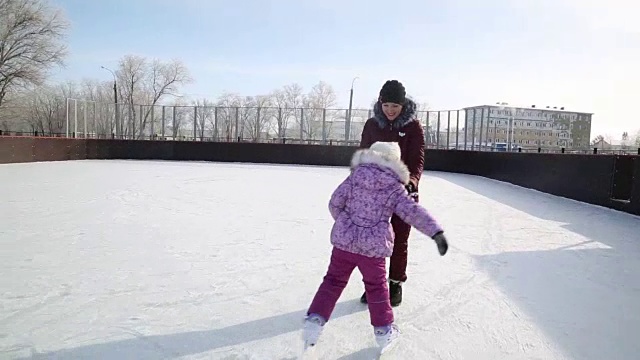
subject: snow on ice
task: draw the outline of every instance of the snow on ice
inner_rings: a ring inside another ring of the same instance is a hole
[[[302,317],[324,275],[329,260],[331,219],[326,205],[333,188],[347,175],[347,168],[184,162],[94,161],[0,165],[0,359],[294,359],[300,353]],[[445,227],[452,246],[442,259],[432,241],[414,230],[410,239],[408,276],[403,304],[394,310],[404,338],[393,354],[399,359],[636,359],[640,351],[640,218],[478,177],[426,172],[420,186],[421,200]],[[366,306],[358,302],[364,285],[357,270],[342,296],[316,350],[321,359],[371,359],[377,354]]]

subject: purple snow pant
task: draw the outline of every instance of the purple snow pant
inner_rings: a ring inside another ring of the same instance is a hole
[[[311,304],[307,314],[318,314],[328,321],[340,296],[347,284],[353,271],[357,266],[363,277],[371,322],[374,327],[386,326],[394,322],[393,310],[390,304],[389,291],[386,276],[386,263],[385,258],[372,258],[344,251],[334,247],[332,253],[328,270]]]

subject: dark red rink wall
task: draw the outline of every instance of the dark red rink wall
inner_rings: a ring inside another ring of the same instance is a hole
[[[588,155],[566,154],[490,152],[426,149],[425,169],[429,170],[476,175],[507,182],[547,193],[640,215],[640,156],[624,155]],[[292,164],[328,166],[348,166],[354,147],[313,145],[253,143],[126,140],[114,140],[0,136],[0,164],[13,163],[94,159],[119,159],[234,162]],[[0,171],[10,171],[10,168],[0,166]]]

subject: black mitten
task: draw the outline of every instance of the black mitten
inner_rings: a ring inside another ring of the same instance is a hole
[[[406,191],[407,190],[408,195],[414,198],[418,196],[417,191],[414,185],[410,182],[405,186]]]
[[[448,249],[448,243],[445,236],[444,236],[443,232],[440,232],[436,234],[431,238],[436,242],[438,249],[438,250],[441,256],[445,255]]]

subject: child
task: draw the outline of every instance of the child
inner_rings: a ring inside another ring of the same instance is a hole
[[[401,160],[400,148],[396,142],[376,142],[370,148],[356,151],[351,161],[351,173],[338,187],[332,195],[329,204],[330,212],[335,222],[331,232],[331,241],[333,249],[328,270],[308,310],[303,332],[305,347],[314,346],[320,336],[324,325],[329,319],[337,301],[346,286],[352,272],[357,266],[363,277],[371,322],[378,345],[383,349],[396,339],[398,329],[395,325],[386,277],[386,257],[390,257],[393,251],[394,237],[390,219],[394,213],[421,232],[434,239],[442,256],[447,252],[448,245],[442,229],[425,209],[411,198],[404,187],[409,181],[409,171]]]

